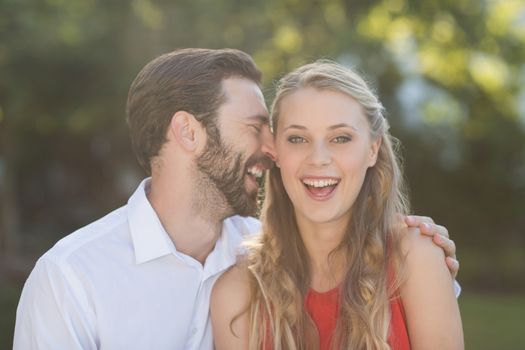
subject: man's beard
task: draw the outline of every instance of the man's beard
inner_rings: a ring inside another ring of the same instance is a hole
[[[224,144],[217,129],[217,134],[208,133],[209,137],[203,154],[198,158],[196,164],[200,175],[197,184],[199,187],[198,191],[203,194],[199,200],[206,200],[208,203],[199,203],[199,206],[220,215],[222,219],[232,215],[253,216],[257,211],[257,189],[251,193],[246,192],[245,179],[247,164],[254,163],[261,157],[251,157],[245,162],[241,153],[235,153],[231,148]],[[213,193],[219,193],[219,198],[213,195]],[[209,188],[211,184],[214,188]]]

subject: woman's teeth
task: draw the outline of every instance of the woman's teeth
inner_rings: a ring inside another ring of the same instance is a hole
[[[339,180],[333,179],[314,180],[312,179],[303,179],[303,183],[308,186],[318,188],[336,185],[338,184]]]

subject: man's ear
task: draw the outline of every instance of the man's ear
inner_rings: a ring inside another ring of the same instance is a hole
[[[169,127],[169,134],[183,149],[189,152],[196,152],[200,143],[205,142],[204,137],[205,134],[203,126],[196,120],[193,114],[185,111],[177,111],[172,117]]]
[[[379,150],[380,150],[382,139],[381,137],[377,137],[376,140],[373,141],[371,145],[371,151],[369,161],[369,167],[373,167],[376,163]]]

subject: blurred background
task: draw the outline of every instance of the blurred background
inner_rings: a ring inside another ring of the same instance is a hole
[[[264,89],[268,104],[272,99],[275,80],[293,68],[318,58],[330,58],[359,69],[377,90],[387,109],[393,134],[401,140],[414,211],[446,226],[457,245],[461,267],[459,279],[464,289],[459,301],[462,312],[467,349],[522,349],[525,343],[525,146],[525,2],[521,0],[398,0],[387,1],[295,0],[0,0],[0,348],[11,348],[16,306],[23,283],[38,257],[62,237],[125,203],[143,175],[131,151],[125,120],[125,105],[128,88],[138,71],[155,56],[182,47],[238,48],[251,54],[264,73]]]

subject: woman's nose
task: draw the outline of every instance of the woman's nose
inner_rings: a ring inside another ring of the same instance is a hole
[[[324,166],[330,164],[332,160],[332,155],[328,147],[324,143],[320,142],[321,143],[316,143],[312,145],[311,152],[309,156],[310,163],[315,166]]]

